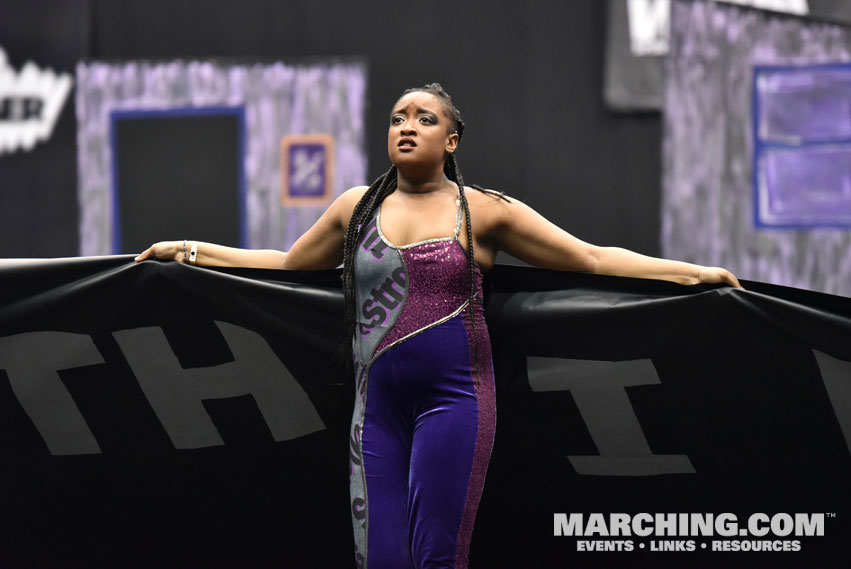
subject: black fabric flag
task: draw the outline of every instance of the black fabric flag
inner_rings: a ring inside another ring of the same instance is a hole
[[[354,387],[338,357],[343,307],[338,271],[300,272],[203,268],[120,257],[0,261],[0,454],[3,458],[0,563],[3,567],[354,567],[348,504],[348,434]],[[498,413],[496,443],[473,539],[470,567],[847,567],[851,509],[849,444],[851,432],[851,299],[752,282],[742,290],[497,266],[487,277],[487,315],[494,346]]]

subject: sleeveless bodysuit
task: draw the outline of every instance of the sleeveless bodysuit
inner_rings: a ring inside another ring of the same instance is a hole
[[[357,563],[362,569],[403,569],[466,568],[470,539],[494,439],[495,419],[495,395],[490,342],[483,316],[480,272],[476,266],[476,301],[470,306],[470,273],[466,252],[458,239],[462,216],[459,207],[453,236],[423,241],[400,247],[389,243],[380,230],[380,206],[370,223],[364,228],[354,261],[357,307],[357,321],[354,342],[356,397],[350,436],[350,488]]]

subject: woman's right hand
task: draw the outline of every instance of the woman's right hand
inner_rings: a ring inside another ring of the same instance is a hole
[[[136,257],[134,261],[139,262],[144,260],[153,259],[177,261],[183,262],[184,258],[184,241],[163,241],[155,243]],[[187,241],[186,245],[188,248],[189,244]]]

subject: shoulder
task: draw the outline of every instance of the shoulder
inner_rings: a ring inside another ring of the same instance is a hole
[[[470,204],[481,205],[497,205],[501,204],[508,205],[518,201],[503,192],[497,190],[485,188],[476,188],[465,185],[465,193]]]
[[[343,215],[350,215],[356,205],[364,195],[368,189],[368,186],[356,186],[347,190],[335,199],[331,206],[333,208]]]
[[[511,211],[521,204],[518,200],[500,191],[489,189],[476,189],[465,185],[465,192],[474,220],[477,216],[480,218],[484,217],[491,223],[500,223],[505,216],[511,215]]]
[[[352,207],[357,204],[369,188],[369,186],[356,186],[347,190],[339,196],[338,201],[347,204],[351,204]]]
[[[485,243],[497,243],[502,232],[510,223],[514,210],[521,202],[499,191],[487,189],[481,189],[465,186],[465,193],[469,206],[472,225],[478,241]]]
[[[329,210],[334,210],[333,212],[337,217],[343,228],[347,227],[356,206],[369,188],[368,186],[357,186],[349,189],[344,192],[334,201]]]

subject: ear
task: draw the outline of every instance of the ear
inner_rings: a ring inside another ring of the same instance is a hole
[[[445,150],[448,153],[453,153],[457,147],[459,142],[459,137],[458,133],[453,132],[447,136],[447,140]]]

